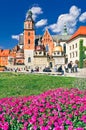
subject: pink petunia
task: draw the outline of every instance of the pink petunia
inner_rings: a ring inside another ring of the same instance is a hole
[[[72,125],[73,124],[72,121],[71,121],[67,119],[65,123],[68,125]]]
[[[81,119],[85,124],[86,122],[86,115],[82,115]]]
[[[9,130],[9,126],[8,122],[5,122],[2,127],[3,130]]]

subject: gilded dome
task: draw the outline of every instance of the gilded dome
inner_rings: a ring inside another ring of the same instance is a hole
[[[58,51],[56,52],[62,52],[63,51],[62,46],[59,45],[54,47],[54,52]]]

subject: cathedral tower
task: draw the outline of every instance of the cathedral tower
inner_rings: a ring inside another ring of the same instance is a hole
[[[32,17],[32,13],[33,12],[29,11],[27,13],[26,21],[25,19],[24,26],[24,51],[25,65],[30,66],[33,64],[33,59],[34,61],[33,56],[34,52],[35,40],[35,35],[34,22]]]

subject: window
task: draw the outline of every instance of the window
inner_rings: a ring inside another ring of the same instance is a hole
[[[28,25],[28,28],[30,28],[30,22]]]
[[[30,32],[28,32],[28,36],[30,36]]]
[[[61,52],[57,52],[58,56],[60,53]]]
[[[55,51],[54,54],[55,55],[56,55]]]
[[[42,54],[42,52],[39,52],[39,54]]]
[[[75,45],[76,49],[77,47],[77,42]]]
[[[71,52],[70,54],[70,59],[71,57]]]
[[[73,44],[72,49],[74,49],[74,45]]]
[[[28,41],[28,44],[30,44],[30,38]]]
[[[28,57],[28,63],[31,62],[31,57]]]
[[[78,56],[77,52],[76,50],[75,54],[76,58]]]
[[[37,55],[37,52],[34,53]]]
[[[27,28],[27,24],[25,22],[24,27],[26,30]]]
[[[73,58],[74,56],[74,51],[73,53]]]
[[[70,45],[70,49],[71,51],[71,47]]]

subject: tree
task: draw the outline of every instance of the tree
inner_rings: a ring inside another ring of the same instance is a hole
[[[86,46],[83,46],[84,56],[83,58],[86,59]]]
[[[83,64],[84,54],[83,44],[83,40],[81,38],[80,42],[79,47],[80,52],[79,50],[80,54],[79,61],[79,67],[82,68],[83,68]]]

